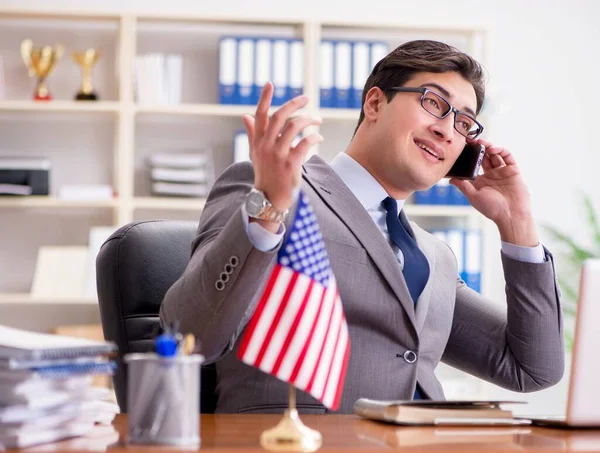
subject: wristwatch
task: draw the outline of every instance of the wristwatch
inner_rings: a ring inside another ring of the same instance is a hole
[[[245,206],[248,216],[256,219],[279,223],[284,221],[288,214],[289,210],[282,212],[278,210],[271,204],[262,191],[252,188],[248,194],[245,201]]]

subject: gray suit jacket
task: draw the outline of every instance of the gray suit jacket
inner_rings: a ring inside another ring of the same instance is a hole
[[[359,397],[388,400],[412,398],[417,380],[427,396],[433,399],[444,399],[443,390],[433,371],[440,361],[514,391],[530,392],[553,385],[563,376],[564,356],[561,309],[552,256],[546,251],[546,262],[539,264],[524,263],[502,256],[506,285],[507,309],[502,308],[469,288],[458,278],[456,259],[447,245],[412,223],[413,233],[430,266],[430,278],[418,300],[415,308],[395,254],[367,212],[333,170],[320,157],[312,157],[303,167],[302,190],[307,194],[316,213],[339,289],[349,328],[351,349],[340,412],[348,414]],[[192,245],[192,256],[184,273],[166,294],[160,313],[162,322],[180,321],[182,330],[194,333],[208,362],[216,362],[217,372],[218,412],[281,412],[287,405],[287,384],[239,361],[236,353],[243,330],[252,314],[276,258],[276,251],[262,253],[252,245],[245,230],[240,208],[253,183],[253,172],[250,162],[230,166],[214,185],[201,216],[197,236]],[[327,409],[305,392],[298,392],[297,402],[300,412],[324,413]],[[412,350],[418,357],[414,364],[404,358]]]

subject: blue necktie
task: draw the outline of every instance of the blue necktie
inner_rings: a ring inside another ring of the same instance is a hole
[[[408,226],[402,223],[398,215],[397,203],[395,199],[388,197],[382,201],[387,212],[386,221],[389,235],[393,243],[402,251],[404,258],[403,272],[409,291],[415,305],[419,296],[423,290],[429,278],[430,271],[427,259],[418,247],[415,241],[410,235],[407,229]]]
[[[419,296],[423,290],[429,277],[430,272],[429,265],[424,255],[418,247],[415,241],[410,235],[407,228],[399,219],[396,200],[388,196],[383,202],[384,207],[387,211],[386,220],[389,235],[393,243],[402,251],[404,258],[403,273],[411,296],[415,305]],[[417,383],[413,399],[416,400],[424,399],[424,398]]]

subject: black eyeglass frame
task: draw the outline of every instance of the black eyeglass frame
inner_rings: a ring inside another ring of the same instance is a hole
[[[455,130],[465,137],[470,139],[474,139],[481,135],[485,127],[472,116],[455,108],[446,98],[438,93],[426,87],[392,87],[390,88],[383,89],[383,91],[408,92],[421,93],[421,105],[425,111],[436,118],[443,119],[447,117],[450,113],[454,112],[454,121],[453,125]],[[447,103],[450,108],[447,113],[442,116],[437,116],[425,108],[424,103],[425,96],[429,91],[439,97]],[[459,113],[468,117],[474,121],[479,128],[476,135],[464,135],[456,126],[456,118]]]

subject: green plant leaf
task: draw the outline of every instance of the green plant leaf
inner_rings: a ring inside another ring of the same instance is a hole
[[[590,258],[596,255],[592,252],[588,251],[576,243],[568,236],[557,229],[557,228],[549,226],[545,226],[544,228],[547,232],[553,236],[553,239],[561,243],[565,246],[569,248],[569,255],[571,259],[576,260],[582,263],[585,259]]]
[[[584,205],[586,213],[588,223],[592,231],[593,235],[593,241],[596,247],[596,254],[600,256],[600,225],[598,222],[597,216],[591,199],[589,195],[585,195],[584,198]]]
[[[574,341],[573,333],[570,331],[565,331],[564,333],[565,343],[565,347],[567,351],[573,351]]]
[[[563,293],[566,298],[572,301],[577,301],[578,295],[578,293],[576,289],[569,283],[563,278],[559,276],[557,279],[562,293]]]

